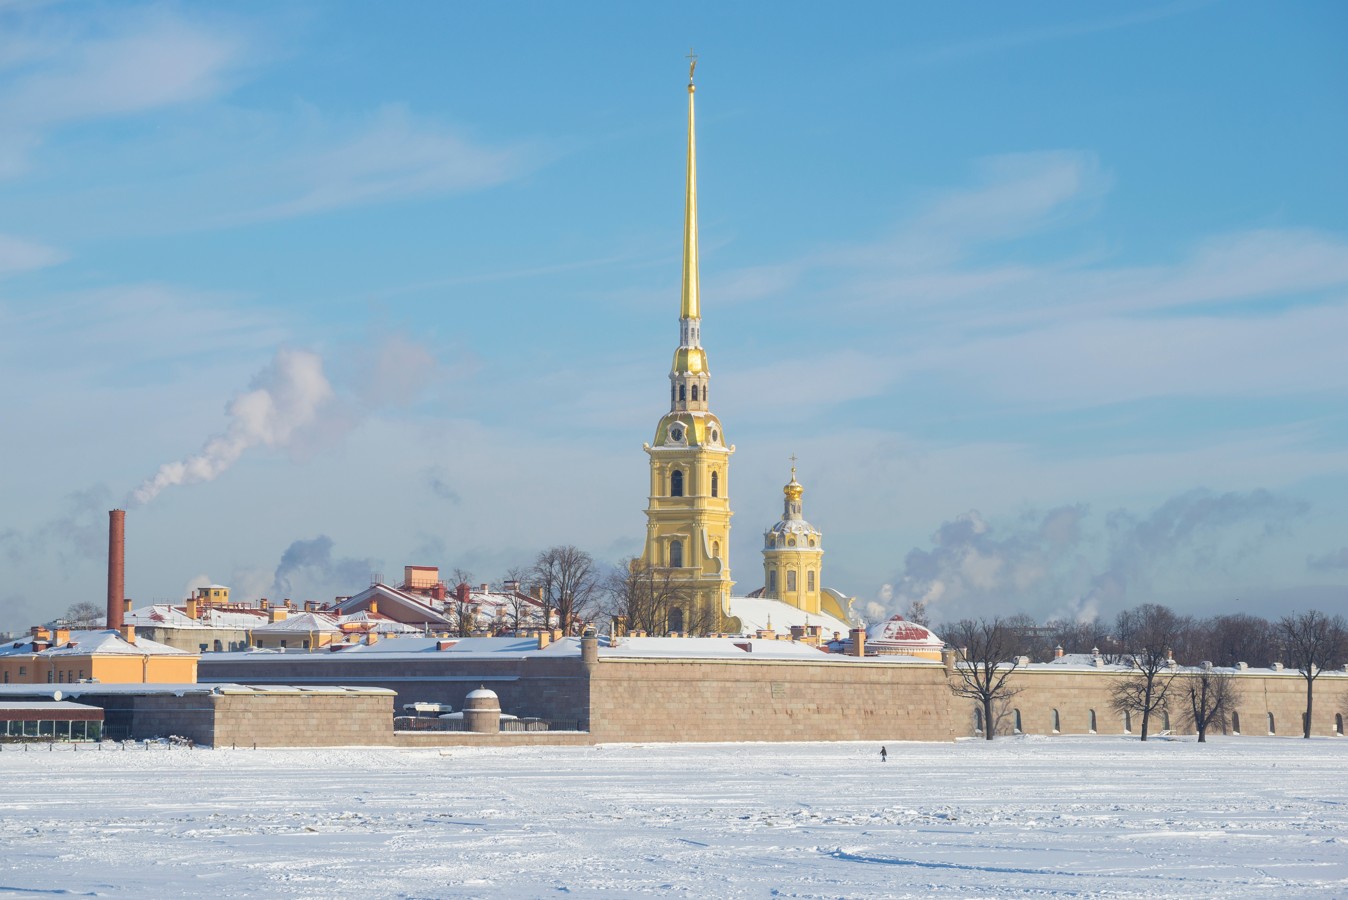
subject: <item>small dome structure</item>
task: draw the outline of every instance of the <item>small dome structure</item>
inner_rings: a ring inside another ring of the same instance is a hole
[[[868,651],[873,651],[880,655],[900,655],[934,659],[940,660],[944,642],[926,627],[906,620],[899,614],[889,619],[870,626],[867,631],[866,646]]]

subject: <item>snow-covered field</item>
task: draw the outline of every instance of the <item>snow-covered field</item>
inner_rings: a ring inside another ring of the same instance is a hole
[[[1348,739],[1218,738],[1212,742],[1059,737],[889,745],[889,761],[881,764],[878,745],[853,743],[606,746],[532,749],[211,751],[172,748],[0,751],[4,796],[0,817],[0,895],[396,897],[629,897],[649,893],[690,897],[987,897],[1035,895],[1260,898],[1348,896]]]

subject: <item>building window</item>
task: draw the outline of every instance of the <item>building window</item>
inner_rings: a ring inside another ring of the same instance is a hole
[[[1093,734],[1097,732],[1097,722],[1096,711],[1093,709],[1089,709],[1089,732]]]
[[[1021,712],[1018,708],[1013,710],[1014,729],[1014,733],[1019,734],[1023,733],[1022,728],[1022,721]]]
[[[684,631],[684,614],[682,608],[676,607],[670,610],[668,626],[670,632],[678,632],[680,633]]]
[[[793,592],[797,589],[796,584],[796,574],[795,570],[788,570],[787,573],[786,591]]]
[[[1344,725],[1343,716],[1341,713],[1335,715],[1335,734],[1339,736],[1344,736]]]
[[[1268,725],[1268,733],[1272,735],[1276,734],[1275,719],[1273,713],[1269,712],[1267,715]]]
[[[812,592],[816,591],[816,582],[814,569],[807,572],[807,591]]]
[[[775,597],[778,583],[777,574],[777,570],[771,570],[768,574],[768,594]]]
[[[10,683],[10,673],[6,670],[3,675],[3,683]]]
[[[715,541],[712,545],[712,554],[713,558],[720,558],[720,546],[719,541]]]
[[[787,540],[788,546],[794,547],[796,544],[796,538],[793,536],[789,536]]]
[[[280,648],[285,649],[287,646],[287,640],[282,639],[280,642]]]
[[[1168,711],[1162,711],[1162,726],[1164,731],[1169,731],[1171,727]]]
[[[692,401],[697,402],[698,400],[698,387],[695,383],[691,389],[691,397]]]
[[[1240,720],[1239,713],[1233,710],[1231,720],[1231,726],[1234,734],[1239,735],[1240,733]]]
[[[1060,715],[1058,709],[1052,709],[1052,731],[1055,733],[1060,733],[1061,728]]]
[[[1131,716],[1129,712],[1125,711],[1123,714],[1123,730],[1125,734],[1132,734]]]
[[[671,382],[671,405],[676,401],[676,389],[675,385]]]
[[[222,641],[218,639],[214,641],[214,652],[221,652],[223,647]]]
[[[670,543],[670,566],[678,568],[683,566],[683,549],[682,542],[675,540]]]
[[[980,735],[984,733],[983,716],[983,710],[979,707],[974,707],[974,733]]]
[[[713,471],[711,475],[711,497],[719,497],[719,472]]]
[[[670,497],[680,497],[684,496],[684,476],[682,470],[676,470],[671,474],[670,489]]]
[[[54,673],[51,669],[47,673],[47,683],[54,683]],[[1270,733],[1272,730],[1270,726]]]
[[[18,676],[22,677],[26,676],[26,666],[20,666],[18,672]]]
[[[686,386],[681,384],[679,387],[679,401],[682,402],[686,400]]]

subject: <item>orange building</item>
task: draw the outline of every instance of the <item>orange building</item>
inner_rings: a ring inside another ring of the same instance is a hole
[[[198,655],[136,636],[134,626],[126,626],[121,630],[78,630],[34,628],[32,636],[0,645],[0,684],[70,684],[83,682],[187,684],[196,683]]]

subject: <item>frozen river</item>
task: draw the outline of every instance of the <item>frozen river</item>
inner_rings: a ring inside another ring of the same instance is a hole
[[[0,896],[552,897],[918,897],[945,896],[1348,897],[1348,740],[1265,738],[1148,741],[1111,737],[1060,737],[930,744],[894,743],[884,764],[874,743],[611,745],[587,748],[400,750],[192,750],[172,748],[0,751],[5,797],[0,815]]]

